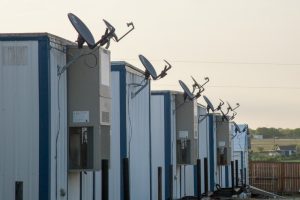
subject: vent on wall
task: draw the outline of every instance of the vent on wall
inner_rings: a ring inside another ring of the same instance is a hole
[[[3,46],[2,49],[2,64],[5,66],[14,66],[27,65],[28,63],[28,47],[26,46]]]
[[[110,113],[108,112],[102,111],[101,114],[101,123],[104,124],[110,124]]]

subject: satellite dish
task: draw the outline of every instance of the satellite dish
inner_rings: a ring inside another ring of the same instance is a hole
[[[155,80],[160,79],[166,76],[169,69],[171,69],[172,65],[168,62],[165,59],[164,61],[166,64],[164,68],[158,76],[156,72],[156,71],[152,64],[151,64],[149,60],[146,59],[143,55],[139,55],[139,58],[143,65],[146,69],[145,74],[145,78],[149,80],[150,74],[153,80]]]
[[[194,98],[194,96],[183,81],[179,80],[179,83],[180,85],[184,91],[184,101],[187,97],[189,100],[193,100]]]
[[[85,41],[88,44],[89,48],[93,49],[94,48],[100,44],[100,46],[102,46],[106,45],[106,49],[108,48],[110,44],[110,40],[113,39],[117,42],[118,42],[134,29],[134,26],[132,22],[128,23],[127,24],[128,27],[131,27],[130,30],[125,33],[122,37],[118,38],[116,34],[115,33],[115,28],[107,21],[103,19],[104,22],[107,28],[104,34],[99,41],[95,42],[94,38],[90,31],[84,23],[75,15],[69,12],[68,17],[74,27],[78,33],[79,34],[76,42],[78,43],[78,48],[82,48]]]
[[[78,34],[77,42],[78,44],[78,48],[82,48],[85,41],[87,43],[90,48],[91,48],[95,45],[95,41],[94,38],[92,34],[86,25],[75,15],[69,12],[68,17],[71,23],[77,32]]]
[[[151,74],[152,79],[155,80],[157,79],[157,74],[153,66],[143,55],[139,55],[139,58],[143,65],[146,69],[145,74],[145,78],[148,79],[149,79],[149,78]]]
[[[209,99],[204,95],[203,97],[205,101],[207,104],[207,111],[209,114],[209,110],[212,110],[213,113],[214,111],[215,110],[213,105]]]
[[[241,131],[238,125],[233,121],[234,122],[232,122],[235,127],[235,132],[237,132],[241,133]]]

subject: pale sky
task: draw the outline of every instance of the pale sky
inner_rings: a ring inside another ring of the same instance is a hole
[[[207,75],[210,79],[204,94],[210,98],[213,103],[217,104],[219,98],[234,104],[238,101],[241,105],[235,120],[238,123],[248,123],[251,128],[262,127],[260,126],[270,127],[293,128],[300,127],[300,25],[300,0],[150,0],[146,1],[140,0],[109,0],[105,1],[99,0],[70,1],[54,0],[49,1],[39,0],[18,1],[14,0],[1,0],[1,33],[40,32],[47,32],[74,41],[78,37],[67,17],[67,13],[72,12],[82,19],[92,32],[96,40],[100,38],[105,29],[102,19],[106,19],[115,26],[117,35],[122,35],[127,29],[126,23],[132,21],[135,25],[136,29],[119,43],[111,43],[112,60],[125,60],[139,68],[145,70],[137,58],[140,53],[146,56],[153,64],[158,72],[164,67],[162,59],[168,60],[174,67],[163,80],[152,82],[152,89],[162,89],[181,90],[177,80],[181,79],[191,87],[192,81],[189,75],[193,75],[201,83]],[[198,101],[204,105],[202,96]]]

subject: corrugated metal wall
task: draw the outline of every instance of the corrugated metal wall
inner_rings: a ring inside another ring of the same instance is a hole
[[[173,198],[177,199],[185,196],[194,195],[194,166],[183,166],[177,165],[176,158],[176,119],[175,94],[169,91],[164,91],[162,92],[158,92],[154,95],[152,95],[151,102],[151,117],[152,159],[152,200],[157,199],[157,186],[158,188],[157,179],[157,166],[163,166],[163,177],[164,181],[163,186],[163,199],[170,195],[167,193],[166,195],[165,191],[169,189],[169,177],[165,177],[165,168],[170,166],[165,166],[165,160],[168,156],[173,167]],[[165,135],[170,133],[170,141],[165,141]],[[170,146],[170,150],[165,150],[165,145]],[[170,109],[170,113],[166,113],[168,109]],[[171,96],[168,100],[167,96]],[[166,129],[165,125],[169,125]],[[164,151],[164,154],[160,153]]]
[[[209,191],[214,191],[215,189],[215,184],[218,183],[219,179],[219,172],[217,164],[216,145],[216,117],[213,115],[209,115],[209,156],[208,160],[209,164]]]
[[[176,110],[175,95],[171,95],[171,114],[170,118],[171,128],[171,150],[172,148],[171,155],[171,162],[173,166],[173,197],[176,198],[180,198],[180,178],[177,173],[177,167],[176,162],[177,164],[176,146]]]
[[[182,166],[183,170],[182,185],[183,183],[182,192],[182,196],[193,196],[195,194],[194,189],[195,180],[194,175],[194,165],[185,165],[187,166]]]
[[[239,174],[238,173],[239,179],[239,183],[240,185],[242,181],[241,179],[241,175],[240,170],[242,169],[244,174],[244,169],[246,169],[246,184],[249,184],[249,166],[248,159],[249,161],[248,154],[249,156],[248,151],[234,151],[233,154],[233,158],[231,159],[236,160],[238,160],[238,166],[239,164],[238,168]],[[244,176],[243,179],[243,183],[245,179],[245,177]]]
[[[243,170],[246,169],[246,180],[246,184],[249,184],[249,162],[248,164],[249,159],[248,142],[248,136],[245,131],[241,133],[239,133],[233,138],[232,142],[233,152],[232,160],[238,160],[239,166],[239,178],[241,178],[240,170],[243,169]],[[239,126],[241,130],[244,126],[239,125]],[[232,132],[234,132],[234,128],[232,128]],[[232,134],[235,135],[235,133]],[[243,177],[244,178],[245,180],[245,177]]]
[[[152,199],[154,200],[158,199],[158,167],[162,167],[162,199],[165,199],[165,181],[167,180],[168,182],[168,178],[165,175],[165,119],[165,113],[165,106],[164,102],[165,100],[164,95],[151,95],[151,146],[152,144],[151,152],[151,156],[152,164],[151,169],[152,177],[151,175],[152,181]]]
[[[0,199],[15,199],[15,181],[23,181],[23,188],[24,200],[38,200],[39,182],[39,117],[39,108],[38,59],[38,42],[34,41],[26,42],[0,42],[0,54],[1,58],[0,65],[0,125],[1,129],[0,134],[1,138],[0,143]]]
[[[56,186],[57,187],[58,199],[59,200],[67,199],[67,183],[68,178],[67,173],[68,171],[67,166],[68,152],[67,148],[68,144],[67,139],[67,93],[66,73],[62,74],[60,78],[57,75],[57,66],[64,66],[66,63],[66,55],[63,51],[65,47],[61,41],[51,37],[50,42],[50,47],[52,47],[50,50],[50,67],[51,102],[51,164],[51,199],[55,199]],[[65,196],[60,195],[60,191],[66,193]],[[55,158],[56,156],[56,146],[57,148],[57,161]],[[56,167],[56,160],[58,165]],[[56,138],[57,140],[57,146],[56,143]],[[56,173],[56,168],[57,170],[57,176]]]
[[[80,200],[80,173],[76,172],[71,172],[69,173],[68,174],[68,199],[71,200]]]
[[[120,73],[118,72],[112,72],[111,74],[112,82],[111,80],[112,96],[112,115],[111,138],[111,149],[110,147],[111,156],[109,174],[109,199],[114,200],[112,199],[121,200],[121,162],[120,147],[121,149],[120,142],[120,131],[121,133],[120,126]]]
[[[142,86],[136,86],[136,84],[140,84],[142,81],[145,85],[144,77],[138,76],[132,73],[126,73],[127,88],[126,99],[127,104],[126,108],[127,134],[127,154],[129,158],[130,166],[130,187],[131,199],[137,199],[150,200],[150,133],[150,84],[148,84],[141,90],[140,90]]]
[[[234,131],[234,128],[232,128],[232,132],[234,132],[231,134],[236,136],[234,138],[233,136],[232,143],[233,143],[232,146],[235,152],[236,151],[243,151],[248,150],[248,137],[246,133],[247,132],[237,133],[237,135]],[[240,128],[242,129],[241,125]]]
[[[209,144],[210,146],[209,140],[209,136],[208,138],[209,132],[209,122],[206,109],[200,106],[198,106],[198,108],[199,120],[200,120],[198,124],[199,138],[199,157],[201,160],[201,178],[202,176],[201,183],[201,189],[202,193],[205,192],[205,188],[204,171],[204,158],[208,158],[209,156]],[[208,185],[210,185],[210,176],[208,176]],[[210,163],[208,161],[208,169]]]
[[[129,158],[130,176],[130,189],[131,199],[141,199],[150,200],[150,122],[150,86],[141,74],[133,71],[135,70],[131,69],[125,73],[118,71],[112,71],[112,97],[113,101],[112,112],[112,147],[117,146],[120,142],[120,151],[112,150],[111,155],[111,164],[110,175],[116,173],[116,174],[110,177],[111,186],[110,193],[110,197],[114,199],[119,199],[120,195],[122,195],[121,184],[121,178],[122,174],[120,174],[121,166],[120,164],[121,158],[120,152],[124,151]],[[120,129],[120,124],[120,123],[126,122],[126,131]],[[118,87],[122,84],[126,84],[126,90],[125,92],[122,87],[117,90],[116,85]],[[122,105],[126,107],[126,113],[122,113],[121,106]],[[126,147],[122,140],[125,133],[126,133]],[[118,82],[125,79],[121,76],[125,76],[126,82]],[[116,99],[120,99],[118,103]],[[119,121],[115,120],[119,117]]]
[[[81,199],[84,200],[93,200],[94,185],[93,180],[93,172],[81,172],[81,191],[82,195]]]

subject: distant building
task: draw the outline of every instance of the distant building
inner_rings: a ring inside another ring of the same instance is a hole
[[[290,156],[297,153],[297,146],[295,145],[278,145],[275,150],[279,153],[284,156]]]
[[[263,140],[261,139],[263,139],[263,135],[253,135],[253,139]]]

